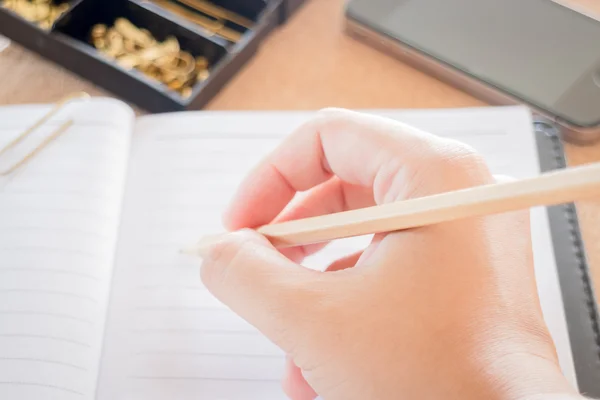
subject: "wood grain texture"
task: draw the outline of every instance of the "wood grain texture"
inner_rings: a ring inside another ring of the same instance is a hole
[[[268,38],[257,55],[221,92],[207,108],[217,110],[268,110],[315,109],[332,106],[351,108],[440,108],[484,105],[483,103],[400,62],[344,35],[342,31],[343,0],[310,0],[291,20]],[[59,67],[13,44],[0,54],[0,105],[39,102],[52,102],[70,92],[84,90],[94,95],[111,95]],[[598,293],[600,293],[600,199],[578,203],[583,234]],[[566,145],[570,165],[578,165],[600,160],[600,144],[583,147]],[[596,0],[561,0],[582,6],[593,15],[600,15],[600,2]]]

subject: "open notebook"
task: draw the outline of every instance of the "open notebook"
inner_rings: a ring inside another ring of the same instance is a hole
[[[120,400],[143,399],[275,400],[285,398],[279,386],[285,360],[281,351],[212,297],[200,284],[198,260],[179,254],[179,250],[205,234],[221,231],[220,214],[244,174],[288,133],[312,115],[307,112],[204,112],[148,116],[137,119],[125,104],[111,99],[97,99],[71,105],[47,125],[51,130],[67,117],[76,123],[52,145],[12,175],[0,178],[0,399]],[[486,156],[494,172],[522,178],[539,174],[541,165],[530,113],[523,107],[432,111],[384,111],[378,112],[438,134],[453,137],[471,144]],[[574,385],[580,384],[561,289],[549,219],[544,209],[534,209],[532,217],[536,272],[545,316],[556,343],[564,373]],[[5,143],[46,112],[49,106],[0,107],[0,140]],[[365,244],[365,237],[338,241],[321,254],[308,260],[306,264],[318,269],[334,257]]]

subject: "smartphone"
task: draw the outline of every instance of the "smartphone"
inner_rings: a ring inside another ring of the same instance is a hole
[[[600,140],[600,22],[570,9],[551,0],[349,0],[345,9],[346,29],[348,33],[392,54],[406,62],[492,105],[526,104],[536,113],[559,124],[566,140],[583,143]]]

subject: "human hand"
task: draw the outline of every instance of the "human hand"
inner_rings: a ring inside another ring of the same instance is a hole
[[[560,371],[554,347],[542,316],[535,284],[527,211],[469,219],[376,236],[364,251],[336,262],[325,272],[311,270],[298,264],[307,255],[319,250],[322,244],[278,251],[263,237],[245,228],[253,228],[267,223],[337,212],[494,182],[482,158],[462,144],[428,134],[395,121],[339,110],[328,110],[298,129],[246,177],[224,218],[228,229],[240,232],[224,235],[218,242],[202,250],[204,259],[201,275],[206,287],[220,300],[262,332],[290,356],[283,389],[294,400],[314,399],[318,393],[325,400],[379,399],[523,399],[548,394],[576,396]],[[309,191],[301,202],[283,210],[298,191]]]

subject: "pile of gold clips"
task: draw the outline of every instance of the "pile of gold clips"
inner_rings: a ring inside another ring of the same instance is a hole
[[[209,62],[207,58],[201,56],[195,58],[188,52],[181,50],[178,40],[171,35],[162,42],[157,41],[148,30],[138,28],[128,20],[124,18],[118,18],[112,27],[101,24],[95,25],[92,29],[90,38],[92,43],[101,53],[114,60],[123,67],[127,69],[137,69],[150,78],[164,84],[170,89],[178,92],[182,97],[187,98],[191,96],[194,84],[206,80],[209,76]]]
[[[68,2],[62,2],[61,4],[57,4],[52,0],[0,0],[0,5],[4,8],[11,10],[26,20],[36,24],[42,29],[49,30],[53,25],[57,19],[69,10],[69,6]]]
[[[239,31],[225,25],[228,23],[236,25],[244,29],[251,29],[253,25],[252,21],[238,14],[205,0],[179,0],[175,1],[169,0],[147,0],[150,2],[178,16],[203,28],[209,36],[218,36],[230,42],[236,43],[240,40],[242,35]]]

